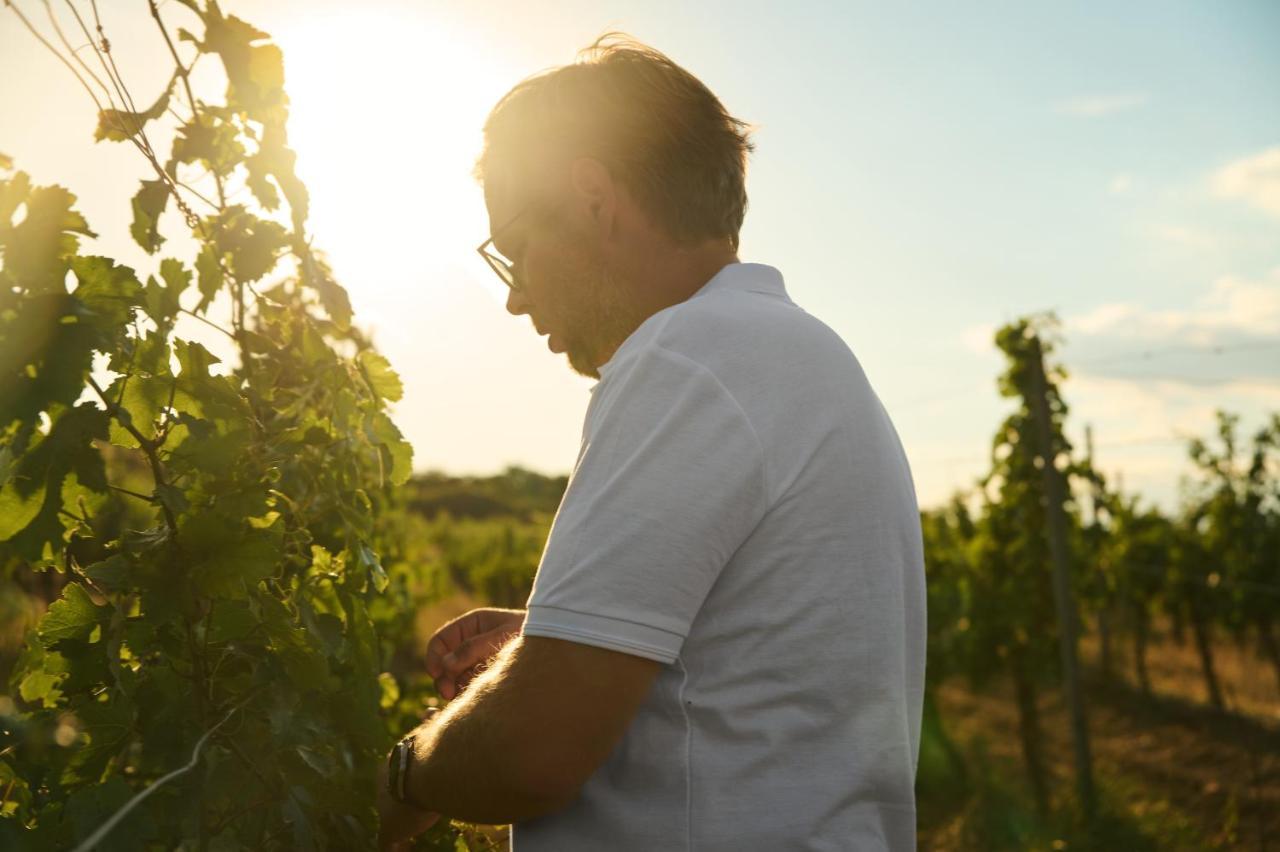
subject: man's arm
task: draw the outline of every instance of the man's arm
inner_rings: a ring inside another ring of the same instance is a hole
[[[618,743],[648,692],[662,664],[651,659],[550,637],[519,636],[512,640],[462,694],[433,719],[416,729],[419,735],[406,786],[408,795],[418,806],[461,820],[484,824],[504,824],[524,820],[565,807]]]

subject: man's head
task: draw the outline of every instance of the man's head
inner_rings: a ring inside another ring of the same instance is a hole
[[[565,352],[574,371],[593,378],[625,338],[658,309],[685,299],[726,263],[736,260],[738,237],[747,204],[745,185],[746,157],[753,148],[745,124],[727,113],[712,91],[658,51],[611,32],[581,52],[577,62],[534,75],[513,87],[493,108],[484,126],[484,147],[474,174],[483,185],[495,247],[513,263],[519,289],[511,291],[507,307],[513,314],[528,313],[554,350]]]

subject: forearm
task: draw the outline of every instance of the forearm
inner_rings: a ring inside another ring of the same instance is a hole
[[[474,680],[467,689],[434,718],[415,729],[418,738],[406,785],[409,797],[421,807],[456,819],[483,824],[505,824],[523,820],[564,807],[567,798],[553,794],[538,782],[536,742],[531,742],[522,705],[529,700],[528,689],[538,689],[538,684],[521,684],[512,674],[511,662],[522,644],[516,638],[496,656],[491,666]]]

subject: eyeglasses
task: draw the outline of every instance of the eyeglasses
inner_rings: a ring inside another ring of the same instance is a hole
[[[494,237],[507,228],[523,215],[528,208],[527,206],[490,235],[477,249],[479,253],[504,283],[510,288],[518,292],[522,290],[519,284],[514,271],[514,264],[506,258],[494,248],[490,248],[494,241]]]
[[[550,203],[536,199],[528,204],[518,213],[491,234],[489,238],[476,249],[504,283],[514,291],[524,292],[514,271],[515,265],[493,247],[494,238],[533,208],[538,221],[556,222],[570,199],[563,198]]]

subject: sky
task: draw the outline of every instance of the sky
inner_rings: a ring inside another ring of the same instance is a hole
[[[515,464],[550,475],[567,474],[575,461],[592,380],[574,374],[524,317],[507,313],[505,287],[473,250],[489,233],[482,192],[470,175],[488,108],[530,73],[566,63],[603,31],[619,29],[659,49],[700,78],[754,131],[740,259],[778,267],[791,299],[839,333],[860,361],[903,438],[922,506],[938,505],[987,470],[992,434],[1012,404],[995,391],[1002,360],[991,341],[996,327],[1028,312],[1052,310],[1061,318],[1069,437],[1083,447],[1085,426],[1093,428],[1096,462],[1114,481],[1169,510],[1179,504],[1188,437],[1211,433],[1215,408],[1239,412],[1246,431],[1280,408],[1280,26],[1280,3],[941,3],[556,2],[331,2],[327,0],[224,0],[222,8],[269,32],[284,51],[290,140],[312,197],[311,232],[351,295],[357,319],[405,380],[393,417],[414,445],[416,469],[485,476]],[[74,79],[5,9],[0,9],[0,148],[38,183],[68,186],[100,238],[90,248],[150,273],[159,262],[131,243],[128,201],[149,166],[128,144],[93,143],[94,107]],[[158,92],[172,69],[143,4],[99,4],[120,70],[140,102]],[[215,99],[224,83],[207,60],[195,72],[197,89]],[[175,214],[160,225],[174,254],[190,248]],[[192,320],[179,333],[225,351],[224,342]],[[171,27],[195,25],[180,3],[160,5]],[[36,25],[51,33],[40,3],[14,0]]]

